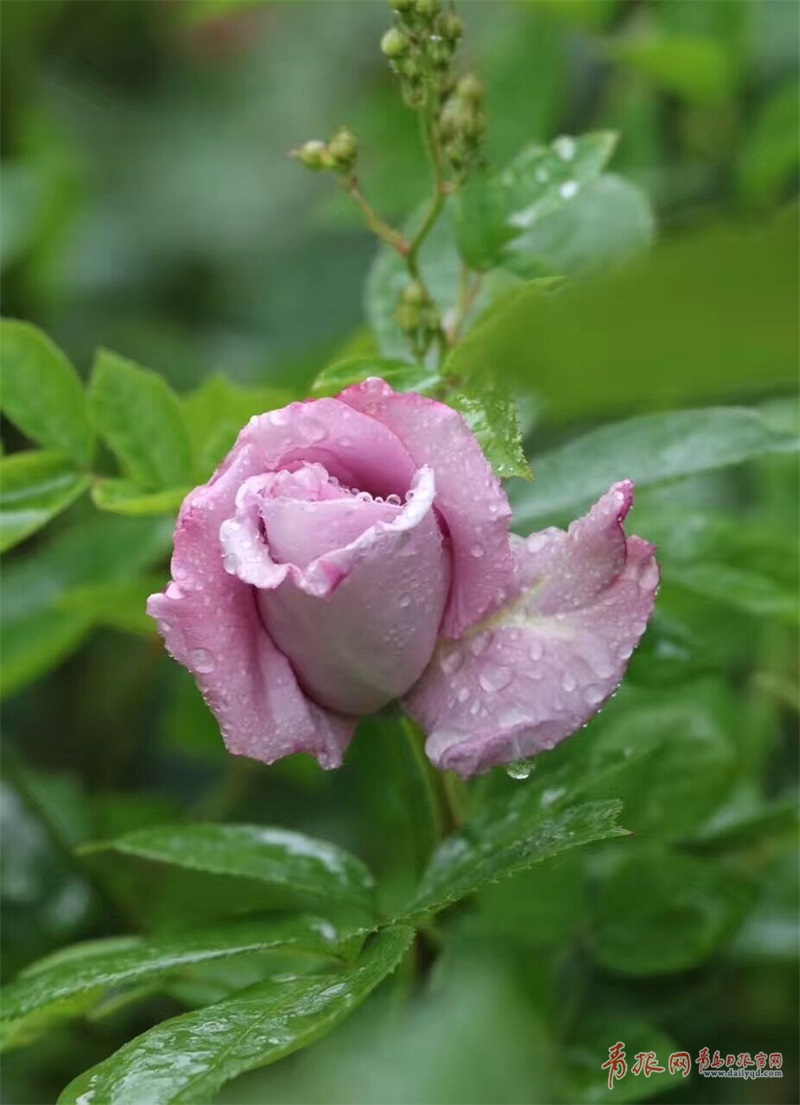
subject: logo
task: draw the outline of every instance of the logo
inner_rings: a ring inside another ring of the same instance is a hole
[[[695,1063],[698,1075],[708,1078],[782,1078],[783,1053],[767,1053],[762,1050],[753,1055],[748,1052],[722,1055],[718,1049],[711,1054],[709,1047],[702,1047],[698,1053]],[[666,1073],[687,1078],[692,1070],[692,1060],[689,1052],[683,1051],[672,1052],[669,1056],[666,1067],[660,1063],[655,1051],[643,1051],[635,1054],[630,1067],[631,1076],[650,1078],[654,1074]],[[609,1090],[613,1089],[614,1083],[624,1078],[629,1072],[624,1041],[618,1041],[608,1049],[608,1060],[602,1064],[602,1069],[607,1072]]]

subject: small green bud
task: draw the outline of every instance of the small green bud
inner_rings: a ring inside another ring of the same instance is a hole
[[[442,69],[447,69],[452,59],[453,48],[450,44],[444,41],[433,42],[430,47],[430,55],[431,61],[435,68]]]
[[[306,142],[298,149],[292,152],[292,156],[296,157],[305,167],[315,171],[325,170],[331,167],[332,163],[328,148],[325,143],[319,140],[311,140]]]
[[[380,46],[382,51],[386,57],[392,60],[400,57],[408,51],[410,45],[409,41],[397,27],[391,27],[382,37]]]
[[[454,44],[462,37],[464,27],[463,21],[457,15],[450,13],[444,18],[442,29],[444,37]]]
[[[418,62],[413,57],[406,57],[400,59],[395,65],[396,71],[404,78],[412,82],[419,80],[422,75],[422,71]]]
[[[428,303],[428,296],[424,287],[420,282],[415,280],[406,286],[401,295],[401,302],[407,305],[412,306],[421,307]]]
[[[434,18],[441,11],[441,0],[417,0],[416,5],[416,11],[419,16],[426,19]]]
[[[358,151],[358,143],[355,135],[349,128],[343,127],[335,132],[328,145],[328,152],[336,167],[346,169],[352,168],[356,160]]]
[[[477,105],[482,102],[484,94],[484,88],[482,83],[478,77],[472,73],[468,73],[458,81],[457,88],[457,92],[459,96],[468,102]]]
[[[409,11],[413,6],[414,0],[390,0],[390,5],[393,10],[399,13],[404,13]]]

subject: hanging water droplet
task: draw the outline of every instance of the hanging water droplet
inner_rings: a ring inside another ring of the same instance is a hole
[[[392,493],[386,497],[385,502],[390,505],[394,505],[397,506],[401,505],[401,500],[399,495]]]
[[[233,553],[226,553],[223,559],[223,567],[228,574],[236,574],[239,564],[237,556]]]
[[[633,646],[628,644],[624,644],[619,647],[618,651],[618,655],[620,659],[625,660],[629,659],[633,652]]]
[[[535,771],[536,765],[535,759],[531,758],[514,762],[507,764],[505,769],[507,774],[513,779],[518,780],[525,780]]]
[[[587,702],[592,705],[598,704],[604,697],[604,691],[599,686],[588,686],[584,692]]]
[[[316,443],[325,439],[328,435],[327,427],[317,419],[312,417],[306,417],[301,424],[301,431],[306,440],[311,443]]]
[[[215,659],[209,651],[204,649],[194,649],[190,654],[191,665],[198,674],[207,674],[212,672],[216,665]]]
[[[564,675],[562,682],[562,686],[565,691],[570,692],[575,691],[577,684],[575,678],[569,673]]]
[[[484,556],[485,551],[482,545],[476,543],[476,544],[471,547],[470,553],[473,558],[480,558]]]
[[[447,675],[453,675],[460,669],[463,663],[463,655],[460,649],[456,648],[444,654],[440,660],[440,666],[442,671]]]
[[[553,147],[558,155],[563,160],[568,161],[574,158],[576,151],[576,142],[571,136],[561,136],[553,142]]]
[[[491,693],[498,691],[509,685],[513,677],[512,672],[508,668],[501,666],[496,667],[489,666],[480,672],[478,680],[480,685],[486,692]]]
[[[404,594],[399,597],[398,603],[401,608],[407,608],[411,601],[411,596],[408,594]]]

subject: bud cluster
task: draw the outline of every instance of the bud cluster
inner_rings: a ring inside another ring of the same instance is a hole
[[[395,15],[395,24],[383,36],[381,48],[399,78],[403,97],[408,106],[417,109],[433,105],[439,107],[452,88],[451,64],[458,42],[463,32],[463,23],[453,11],[443,11],[441,0],[389,0]]]
[[[441,324],[437,307],[424,285],[419,280],[414,280],[405,287],[401,294],[395,314],[395,320],[400,328],[408,336],[415,351],[422,354],[427,350],[432,340],[440,331]]]
[[[460,182],[471,164],[479,160],[486,127],[486,118],[483,106],[484,92],[482,82],[473,73],[468,73],[458,81],[453,92],[444,103],[439,118],[439,133],[443,154],[450,166],[456,181]]]
[[[335,132],[327,143],[320,140],[310,140],[291,152],[290,156],[294,157],[306,167],[314,171],[333,171],[349,177],[354,171],[358,153],[358,145],[356,137],[349,128],[341,127]]]

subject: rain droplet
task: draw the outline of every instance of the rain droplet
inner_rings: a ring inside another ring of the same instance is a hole
[[[602,701],[604,694],[603,690],[597,686],[588,686],[585,691],[585,698],[589,704],[594,705]]]
[[[458,649],[453,649],[442,656],[440,660],[440,666],[442,671],[447,675],[455,674],[461,667],[463,663],[463,653]]]
[[[411,601],[411,596],[408,594],[404,594],[399,597],[398,603],[401,608],[405,608],[408,607]]]
[[[210,673],[214,670],[216,663],[214,658],[211,653],[204,649],[194,649],[190,654],[190,660],[195,671],[200,674],[206,674]]]
[[[302,432],[306,440],[312,443],[320,442],[328,436],[328,432],[326,426],[316,418],[307,417],[302,424]]]
[[[478,657],[486,650],[491,640],[491,633],[487,632],[481,632],[472,639],[469,644],[469,649],[473,656]]]
[[[501,690],[511,682],[513,677],[510,669],[501,666],[497,667],[489,666],[479,673],[479,684],[485,691],[490,693]]]
[[[562,682],[563,689],[568,692],[575,691],[577,684],[575,678],[570,674],[568,673],[564,675]]]
[[[657,565],[654,561],[650,561],[642,573],[640,580],[641,586],[646,590],[652,590],[657,586],[659,579],[659,573]]]
[[[629,659],[633,652],[633,646],[628,644],[624,644],[619,647],[618,652],[619,658],[625,660]]]
[[[579,184],[573,179],[562,184],[559,189],[560,196],[565,199],[569,199],[575,196],[579,189]]]
[[[507,764],[505,769],[510,778],[517,780],[525,780],[535,771],[536,765],[535,759],[531,758],[514,762]]]
[[[544,534],[536,533],[528,537],[526,543],[527,549],[532,553],[539,551],[547,544],[547,538]]]
[[[561,136],[554,141],[553,147],[560,158],[566,161],[572,160],[576,152],[576,144],[574,138],[567,136]]]
[[[484,556],[485,551],[482,545],[478,544],[474,544],[470,549],[470,553],[473,558],[480,558]]]
[[[236,574],[239,564],[237,556],[232,553],[227,553],[223,559],[223,566],[226,572],[230,574]]]
[[[544,647],[541,641],[536,638],[531,644],[529,652],[530,657],[533,661],[537,661],[542,658],[544,651]]]
[[[458,691],[457,698],[457,702],[464,703],[468,700],[470,692],[468,687],[464,686]]]
[[[398,506],[401,505],[401,500],[399,495],[393,493],[387,496],[385,502],[390,505],[394,505]]]

